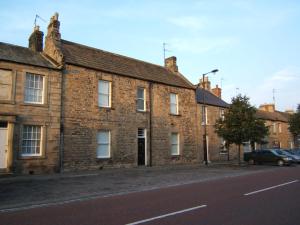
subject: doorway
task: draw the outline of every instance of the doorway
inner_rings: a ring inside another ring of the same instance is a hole
[[[137,134],[138,140],[138,164],[139,166],[143,166],[146,165],[147,160],[146,153],[146,129],[140,128],[138,128],[138,136]]]
[[[7,123],[2,123],[1,121],[0,126],[0,169],[6,169],[7,167],[7,154],[8,148],[7,150],[8,145],[7,138]]]

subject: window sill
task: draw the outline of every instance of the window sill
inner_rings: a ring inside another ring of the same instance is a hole
[[[141,113],[148,113],[148,111],[146,110],[136,110],[136,112]]]
[[[115,110],[115,108],[111,107],[98,106],[98,109],[101,110],[106,110],[107,112],[113,110]]]
[[[98,162],[109,161],[113,159],[111,157],[107,157],[103,158],[105,157],[101,158],[96,157],[96,161]]]
[[[21,103],[20,105],[25,106],[40,107],[47,108],[50,106],[47,104],[43,104],[29,103]]]
[[[24,155],[20,155],[18,159],[21,160],[35,160],[42,159],[46,159],[46,157],[41,155],[27,155],[29,156]]]
[[[175,116],[180,117],[183,115],[179,114],[174,114],[170,113],[169,115],[171,116]]]
[[[15,102],[16,101],[11,100],[0,100],[0,104],[13,104],[14,106]]]
[[[177,159],[181,157],[181,155],[179,154],[177,155],[171,155],[172,160],[173,159]]]

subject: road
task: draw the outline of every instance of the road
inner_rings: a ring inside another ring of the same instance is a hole
[[[164,224],[231,225],[295,225],[300,224],[300,166],[278,168],[276,167],[272,170],[267,170],[259,173],[219,179],[146,191],[128,194],[97,198],[83,201],[78,201],[55,205],[24,209],[17,211],[4,211],[0,212],[0,225],[20,225],[24,224],[29,225],[33,224],[40,225],[73,225],[102,224],[106,225],[115,224]]]

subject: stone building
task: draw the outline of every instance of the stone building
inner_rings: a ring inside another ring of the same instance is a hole
[[[29,39],[29,47],[25,48],[4,43],[0,43],[0,80],[1,92],[0,97],[1,167],[2,171],[11,171],[19,173],[37,173],[67,170],[98,169],[105,167],[131,167],[141,165],[153,165],[188,164],[202,161],[197,136],[197,105],[195,99],[195,87],[179,72],[175,56],[165,59],[165,66],[160,66],[64,40],[61,38],[58,14],[51,17],[43,49],[43,33],[36,27]]]
[[[206,132],[207,158],[208,162],[221,161],[236,159],[237,155],[236,149],[232,146],[229,150],[225,146],[225,141],[216,134],[214,126],[216,121],[224,116],[224,113],[230,105],[221,99],[221,88],[219,88],[217,84],[215,88],[211,88],[210,82],[206,76],[203,83],[202,78],[196,90],[197,110],[197,117],[198,119],[197,124],[199,136],[197,137],[200,141],[200,151],[205,154],[203,149],[204,141],[204,136]]]
[[[0,42],[0,172],[33,173],[42,173],[59,171],[59,154],[61,99],[61,71],[54,65],[45,58],[41,52],[43,47],[43,33],[36,27],[29,40],[29,47],[26,48]]]
[[[260,105],[258,110],[257,111],[257,117],[261,119],[265,120],[265,125],[269,127],[269,135],[266,139],[266,144],[262,146],[257,146],[257,148],[293,148],[293,139],[288,129],[289,124],[288,126],[289,113],[277,111],[275,108],[275,104],[262,104],[264,105]]]

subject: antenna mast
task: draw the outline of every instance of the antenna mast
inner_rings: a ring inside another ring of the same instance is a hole
[[[273,97],[273,102],[275,106],[275,91],[276,91],[273,87],[272,91]]]
[[[40,16],[36,14],[34,22],[34,25],[36,28],[37,24],[37,19],[39,19],[44,22],[46,23],[46,20],[41,17]]]

